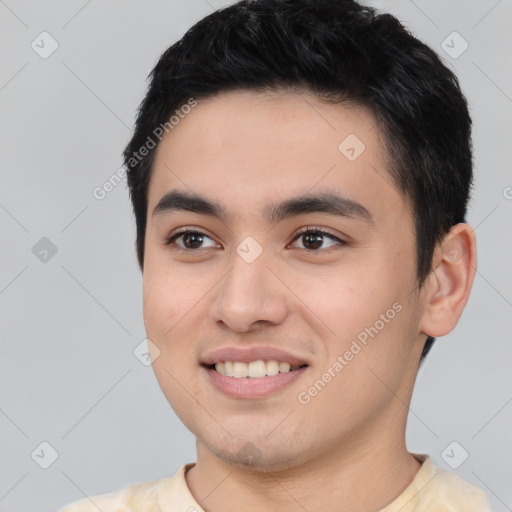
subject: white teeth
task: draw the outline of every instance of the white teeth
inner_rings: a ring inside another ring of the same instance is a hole
[[[239,378],[244,378],[248,376],[248,366],[246,363],[240,362],[234,362],[234,377]]]
[[[299,366],[292,366],[286,362],[279,362],[275,360],[270,360],[266,361],[262,360],[258,360],[249,363],[234,361],[219,362],[214,365],[217,372],[224,376],[239,378],[261,378],[265,376],[271,376],[276,375],[279,373],[286,373],[299,368]]]
[[[289,371],[290,371],[291,365],[288,363],[284,362],[280,362],[279,365],[279,369],[280,373],[285,373]]]
[[[266,366],[264,361],[263,360],[259,360],[254,362],[250,362],[248,365],[248,377],[253,378],[258,378],[262,377],[266,375]]]
[[[276,360],[271,360],[266,362],[266,374],[270,376],[279,374],[279,364]]]
[[[234,363],[229,361],[227,361],[224,363],[225,367],[225,374],[223,375],[227,376],[234,377],[235,373],[234,372]],[[216,366],[216,370],[220,373],[222,374],[221,369],[217,368],[217,364]]]

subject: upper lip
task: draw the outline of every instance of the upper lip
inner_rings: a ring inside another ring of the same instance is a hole
[[[209,366],[221,361],[235,361],[248,363],[259,360],[275,360],[279,362],[288,362],[292,366],[300,366],[308,364],[306,360],[283,350],[268,346],[250,347],[233,347],[218,348],[212,351],[205,356],[202,363]]]

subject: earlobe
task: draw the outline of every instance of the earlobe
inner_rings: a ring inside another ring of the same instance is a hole
[[[421,332],[429,336],[438,337],[448,334],[456,325],[468,300],[476,270],[476,241],[474,230],[467,223],[459,223],[452,228],[439,245],[435,248],[433,260],[433,269],[428,278],[427,288],[425,298],[425,307],[420,326]]]

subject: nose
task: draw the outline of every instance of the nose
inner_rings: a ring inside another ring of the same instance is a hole
[[[286,288],[275,275],[276,271],[270,268],[269,262],[264,251],[256,260],[250,263],[235,253],[231,269],[219,285],[215,299],[211,309],[211,319],[216,323],[238,332],[249,332],[265,325],[277,325],[283,322],[288,312]]]

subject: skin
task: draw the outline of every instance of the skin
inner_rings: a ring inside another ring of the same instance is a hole
[[[476,264],[474,232],[467,224],[457,224],[434,251],[433,270],[420,290],[417,286],[413,218],[411,209],[386,172],[386,155],[381,134],[372,114],[361,106],[327,105],[309,94],[286,91],[267,93],[233,91],[202,101],[159,143],[148,190],[148,218],[143,275],[144,320],[148,338],[153,342],[153,369],[169,404],[197,439],[197,463],[185,476],[195,500],[207,511],[262,510],[300,510],[377,511],[393,501],[413,479],[421,464],[405,448],[406,418],[425,336],[442,336],[453,329],[468,299]],[[211,385],[199,363],[209,351],[222,346],[255,346],[264,344],[288,350],[310,362],[305,372],[288,387],[264,399],[243,400],[227,397]],[[332,190],[362,204],[373,216],[373,225],[359,219],[312,212],[269,225],[262,213],[265,204],[306,193]],[[396,302],[402,309],[308,404],[299,403],[297,395],[308,388],[345,352],[360,332],[372,325]],[[222,204],[229,214],[225,221],[185,210],[152,216],[155,205],[170,190],[190,191]],[[344,246],[325,236],[321,248],[312,248],[296,231],[306,226],[319,227],[346,242]],[[181,227],[195,228],[206,234],[199,248],[186,249],[184,237],[167,246],[166,239]],[[349,134],[355,134],[367,147],[352,163],[337,148]],[[236,253],[236,247],[251,235],[264,250],[250,265]],[[250,442],[258,455],[252,463],[243,463]]]

